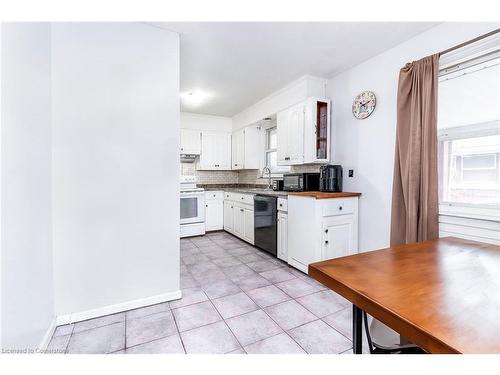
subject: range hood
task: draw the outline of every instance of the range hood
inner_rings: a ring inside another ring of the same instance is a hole
[[[180,162],[183,163],[193,163],[195,160],[197,155],[195,154],[180,154]]]

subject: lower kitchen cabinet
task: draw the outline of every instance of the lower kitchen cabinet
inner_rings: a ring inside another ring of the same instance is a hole
[[[253,245],[254,243],[254,219],[253,194],[244,194],[225,192],[224,195],[224,230],[232,234]]]
[[[358,252],[358,196],[344,198],[316,199],[314,197],[289,195],[288,200],[287,236],[288,254],[288,264],[306,273],[308,272],[308,265],[315,262],[354,254]]]
[[[278,214],[278,222],[277,228],[278,232],[277,247],[277,257],[283,261],[288,262],[288,213],[279,211]]]
[[[327,218],[323,221],[323,242],[322,259],[330,259],[350,255],[355,246],[357,234],[355,231],[356,227],[354,214],[334,216]]]
[[[208,231],[222,230],[224,226],[224,207],[223,192],[207,191],[205,194],[205,230]]]
[[[248,242],[252,244],[254,244],[254,209],[244,208],[243,217],[243,239]]]
[[[224,201],[224,212],[223,216],[224,220],[224,230],[228,231],[228,232],[232,233],[234,228],[234,203],[229,201]]]

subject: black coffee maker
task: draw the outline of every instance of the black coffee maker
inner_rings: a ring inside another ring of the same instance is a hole
[[[342,192],[342,182],[343,174],[341,165],[325,165],[320,167],[320,191],[327,192]]]

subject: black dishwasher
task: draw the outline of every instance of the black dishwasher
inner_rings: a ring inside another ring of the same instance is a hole
[[[276,257],[277,255],[277,198],[269,196],[257,195],[254,198],[254,234],[255,246],[263,250]]]

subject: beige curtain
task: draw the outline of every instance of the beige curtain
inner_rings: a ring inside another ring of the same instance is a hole
[[[397,101],[397,128],[392,200],[391,229],[391,246],[438,238],[438,189],[437,166],[437,105],[438,65],[439,55],[436,54],[408,64],[400,70]]]

